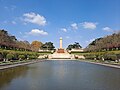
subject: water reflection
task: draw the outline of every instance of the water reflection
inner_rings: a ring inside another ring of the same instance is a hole
[[[120,84],[119,86],[120,80],[120,69],[117,69],[103,66],[86,63],[77,61],[44,61],[46,62],[41,62],[25,66],[23,66],[11,69],[5,70],[1,72],[0,73],[0,90],[120,90]]]
[[[21,67],[9,68],[11,69],[0,70],[0,88],[4,87],[11,83],[12,80],[16,78],[23,77],[24,77],[24,76],[27,72],[28,69],[27,66],[19,66]]]

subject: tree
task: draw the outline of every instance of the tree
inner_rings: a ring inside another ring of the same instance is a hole
[[[69,46],[68,44],[67,50],[71,50],[73,47],[73,45],[71,43]]]
[[[73,44],[68,45],[67,50],[75,49],[79,49],[83,47],[77,42],[76,42]]]
[[[31,49],[31,47],[28,41],[18,41],[15,36],[13,36],[9,34],[8,33],[8,32],[4,30],[0,30],[0,48],[5,49],[9,49],[20,50],[27,51],[25,50],[30,51]]]
[[[74,45],[73,43],[73,47],[76,49],[79,49],[83,47],[77,42],[76,41]]]
[[[31,47],[32,51],[38,51],[41,47],[43,44],[43,43],[38,41],[34,41],[31,43]]]
[[[47,42],[41,46],[41,49],[46,50],[54,50],[55,47],[54,46],[52,42]]]
[[[24,60],[25,59],[25,55],[20,55],[18,56],[19,60]]]
[[[96,39],[88,45],[85,49],[85,51],[98,51],[111,50],[120,50],[120,32],[116,33],[115,33],[111,35],[109,35],[105,37]]]
[[[12,54],[7,54],[6,58],[9,60],[13,60],[11,59],[15,56]]]

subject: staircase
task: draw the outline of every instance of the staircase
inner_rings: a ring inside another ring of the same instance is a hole
[[[49,55],[48,58],[51,59],[74,59],[74,55],[69,54],[65,49],[64,52],[65,53],[58,53],[57,51],[54,53]]]

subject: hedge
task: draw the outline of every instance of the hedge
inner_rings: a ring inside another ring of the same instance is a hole
[[[19,55],[18,57],[20,61],[21,59],[24,60],[25,59],[25,55]]]
[[[1,57],[0,58],[1,60],[6,59],[11,60],[15,60],[24,59],[22,60],[27,59],[35,59],[40,55],[36,52],[22,51],[6,50],[1,50],[0,48],[0,53]]]
[[[101,59],[108,60],[116,60],[120,59],[120,54],[116,54],[113,52],[108,52],[104,53],[96,53],[92,54],[94,53],[90,54],[91,53],[84,55],[86,59],[92,59],[103,60]]]
[[[13,54],[7,54],[6,57],[8,60],[12,60],[14,56]]]

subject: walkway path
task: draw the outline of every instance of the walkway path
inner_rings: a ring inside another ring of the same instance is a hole
[[[114,65],[102,63],[95,62],[85,61],[86,60],[82,61],[84,60],[78,60],[80,61],[89,63],[94,64],[106,66],[115,68],[119,68],[120,70],[120,66],[118,65]]]
[[[25,65],[26,65],[38,62],[42,61],[44,60],[36,60],[32,61],[23,63],[14,64],[10,65],[0,66],[0,70],[1,70],[14,67]]]

